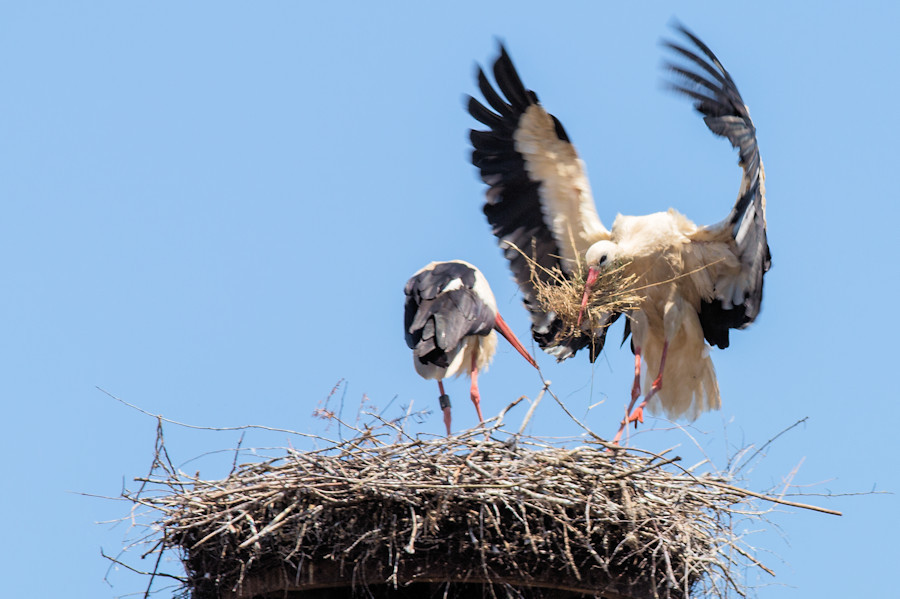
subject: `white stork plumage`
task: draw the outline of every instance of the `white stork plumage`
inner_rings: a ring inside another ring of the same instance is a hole
[[[448,435],[452,432],[449,396],[444,392],[443,379],[468,373],[471,379],[470,397],[476,409],[479,421],[483,421],[477,379],[479,372],[487,368],[496,350],[497,338],[494,330],[499,331],[528,362],[537,369],[537,364],[513,333],[499,314],[494,296],[484,275],[473,265],[461,260],[443,262],[431,262],[412,276],[406,284],[404,291],[406,296],[404,326],[407,345],[412,349],[415,369],[424,379],[437,379],[440,393],[440,402]]]
[[[515,248],[530,252],[545,269],[558,266],[571,277],[579,263],[589,267],[584,301],[598,273],[609,265],[624,265],[625,273],[637,278],[640,306],[627,312],[625,337],[631,332],[636,365],[631,401],[614,441],[618,441],[627,422],[643,421],[643,407],[663,412],[670,418],[696,418],[701,412],[720,407],[720,395],[707,343],[723,348],[729,345],[729,329],[743,329],[757,317],[762,299],[763,276],[771,264],[766,235],[764,173],[751,117],[730,75],[707,46],[682,26],[675,27],[689,42],[688,46],[666,41],[664,45],[689,66],[667,65],[677,79],[671,88],[691,98],[712,133],[727,138],[739,152],[743,176],[737,200],[726,219],[711,226],[697,226],[674,209],[644,216],[617,216],[611,229],[605,228],[597,214],[584,166],[559,120],[544,109],[534,92],[524,87],[503,45],[492,69],[501,95],[492,87],[481,68],[478,72],[478,85],[491,110],[470,96],[467,110],[489,130],[471,130],[472,161],[489,187],[484,211],[503,249],[532,317],[532,334],[541,347],[561,361],[588,346],[592,362],[603,348],[607,328],[620,314],[606,314],[603,325],[584,335],[562,335],[562,324],[554,312],[545,312],[538,303],[526,260]],[[658,366],[656,378],[641,385],[641,360]],[[632,413],[632,407],[643,391],[644,400]]]

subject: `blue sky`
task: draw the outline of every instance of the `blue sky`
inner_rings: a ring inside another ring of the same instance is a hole
[[[435,409],[436,386],[415,376],[401,330],[403,283],[430,259],[465,258],[486,272],[507,322],[525,341],[529,322],[481,211],[483,187],[469,163],[464,93],[475,93],[474,64],[491,60],[502,37],[527,84],[562,121],[588,166],[600,216],[608,226],[617,212],[641,214],[675,207],[702,224],[727,215],[741,178],[734,151],[709,133],[687,102],[661,89],[661,39],[676,16],[712,47],[732,74],[752,112],[767,173],[769,239],[773,256],[761,317],[725,351],[713,350],[724,406],[689,429],[699,446],[719,463],[743,445],[760,445],[801,418],[809,419],[778,440],[747,476],[752,489],[774,486],[803,462],[793,481],[821,494],[899,490],[900,472],[893,460],[900,403],[894,377],[897,323],[890,307],[898,292],[896,176],[900,114],[894,106],[900,69],[899,7],[892,3],[795,5],[694,3],[675,9],[671,3],[558,3],[342,4],[265,3],[7,2],[0,8],[0,272],[0,398],[5,416],[2,508],[7,532],[0,556],[8,596],[118,597],[144,591],[145,581],[124,571],[111,571],[99,552],[117,553],[134,530],[102,523],[128,515],[128,504],[83,495],[115,496],[150,467],[156,422],[112,400],[97,387],[170,419],[213,427],[257,424],[324,433],[311,413],[339,380],[348,411],[365,395],[378,407]],[[895,494],[807,500],[845,513],[842,518],[794,511],[772,514],[776,527],[750,537],[778,578],[761,580],[760,597],[885,596],[897,558],[900,502]],[[631,353],[614,345],[593,366],[581,355],[562,364],[537,356],[556,393],[598,433],[612,435],[630,386]],[[541,382],[511,348],[502,345],[491,370],[480,380],[486,416],[522,394],[535,397]],[[170,450],[180,461],[236,445],[239,435],[167,427]],[[549,436],[578,434],[550,402],[543,402],[529,432]],[[684,434],[651,431],[632,441],[656,450],[679,442],[686,457],[699,452]],[[476,424],[462,380],[448,383],[457,427]],[[305,446],[297,437],[250,431],[244,447]],[[215,456],[183,467],[216,476]],[[435,412],[420,430],[439,434],[443,425]]]

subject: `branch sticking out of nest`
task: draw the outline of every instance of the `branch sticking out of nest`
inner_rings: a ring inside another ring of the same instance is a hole
[[[587,274],[587,267],[579,261],[572,273],[566,274],[557,266],[547,268],[539,263],[534,255],[530,256],[512,243],[506,242],[510,247],[523,256],[529,266],[531,282],[535,289],[538,302],[545,312],[554,312],[560,318],[564,326],[558,338],[574,338],[586,334],[593,334],[608,326],[608,317],[613,313],[621,313],[640,307],[641,297],[636,290],[638,277],[626,273],[628,262],[614,264],[602,271],[591,291],[581,327],[577,325]]]

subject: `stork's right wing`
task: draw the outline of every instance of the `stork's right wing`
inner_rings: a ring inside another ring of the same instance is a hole
[[[560,122],[540,105],[535,93],[524,87],[503,45],[492,69],[500,94],[492,86],[482,70],[478,69],[478,85],[490,109],[470,96],[467,109],[475,119],[487,126],[488,130],[472,130],[470,136],[473,147],[472,161],[489,187],[484,211],[502,248],[531,315],[533,336],[544,350],[562,360],[584,347],[593,344],[593,351],[599,351],[603,340],[583,337],[559,339],[562,325],[555,313],[544,312],[538,302],[528,261],[520,252],[524,252],[538,264],[536,274],[543,282],[551,282],[551,278],[543,269],[561,268],[563,273],[573,273],[590,245],[609,236],[596,211],[584,166]]]

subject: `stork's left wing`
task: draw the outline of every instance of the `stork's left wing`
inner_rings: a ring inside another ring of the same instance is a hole
[[[740,269],[714,268],[713,295],[702,302],[700,317],[705,337],[710,344],[725,348],[729,343],[729,329],[743,329],[755,319],[760,309],[763,290],[763,275],[770,268],[771,260],[766,233],[764,170],[760,157],[755,128],[745,104],[732,78],[712,51],[697,37],[681,25],[676,25],[676,29],[687,38],[695,50],[667,40],[664,44],[688,63],[686,67],[671,63],[666,66],[680,79],[672,85],[673,89],[693,99],[695,109],[704,116],[704,121],[714,134],[727,138],[739,152],[743,176],[737,200],[727,218],[715,225],[699,229],[694,238],[699,241],[719,239],[733,241]]]

